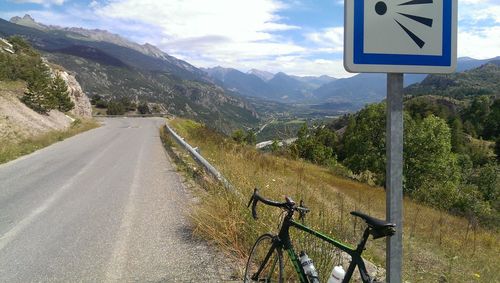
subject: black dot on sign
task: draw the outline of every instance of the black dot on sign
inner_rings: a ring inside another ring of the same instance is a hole
[[[384,15],[387,11],[387,6],[384,2],[380,1],[376,3],[375,8],[376,13],[380,15]]]

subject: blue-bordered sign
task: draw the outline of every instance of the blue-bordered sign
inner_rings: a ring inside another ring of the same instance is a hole
[[[457,16],[457,0],[345,0],[345,29],[344,62],[345,68],[350,72],[421,73],[449,73],[454,71],[456,66]]]

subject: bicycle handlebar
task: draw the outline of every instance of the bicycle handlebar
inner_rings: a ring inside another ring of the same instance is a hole
[[[285,198],[285,202],[279,202],[267,199],[258,194],[258,190],[259,189],[255,188],[247,206],[248,208],[252,203],[252,215],[254,219],[258,219],[256,208],[258,201],[260,201],[265,204],[270,206],[279,207],[287,210],[291,213],[295,211],[299,212],[300,216],[299,218],[302,220],[307,212],[311,211],[303,205],[303,201],[300,202],[300,206],[296,206],[296,203],[290,197],[286,196]]]

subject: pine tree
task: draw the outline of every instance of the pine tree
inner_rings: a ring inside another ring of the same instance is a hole
[[[55,105],[52,105],[54,109],[57,109],[62,112],[67,112],[74,108],[75,104],[71,101],[66,83],[58,73],[52,82],[51,87],[51,102]]]
[[[35,111],[44,114],[51,110],[51,103],[52,105],[50,90],[50,77],[46,66],[42,64],[34,67],[27,82],[27,90],[21,100],[29,107]]]

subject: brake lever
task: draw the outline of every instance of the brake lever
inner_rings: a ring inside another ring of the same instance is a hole
[[[256,189],[255,187],[254,192],[251,197],[247,205],[247,208],[251,206],[250,205],[255,198],[255,196],[257,192],[257,187]]]
[[[251,198],[250,199],[249,203],[248,203],[247,207],[250,207],[250,204],[252,204],[252,216],[255,220],[258,219],[257,213],[256,210],[256,206],[258,201],[259,200],[255,197],[259,189],[255,188]]]
[[[258,219],[256,208],[256,207],[258,200],[256,199],[254,199],[252,205],[252,215],[255,220]]]

